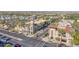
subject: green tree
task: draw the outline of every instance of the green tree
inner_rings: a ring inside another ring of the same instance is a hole
[[[75,30],[79,30],[79,23],[76,21],[74,21],[74,23],[72,25]]]
[[[79,32],[75,32],[74,31],[73,36],[72,44],[79,45]]]
[[[62,34],[66,33],[65,32],[64,29],[59,29],[58,31]]]
[[[11,44],[7,44],[3,47],[12,47],[12,45]]]

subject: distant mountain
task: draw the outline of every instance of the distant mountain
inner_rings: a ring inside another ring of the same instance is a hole
[[[24,15],[29,14],[79,14],[79,11],[0,11],[0,14],[26,14]]]

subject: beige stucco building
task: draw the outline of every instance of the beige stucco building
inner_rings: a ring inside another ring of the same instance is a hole
[[[73,39],[70,33],[69,33],[71,30],[72,26],[68,23],[64,24],[66,25],[63,24],[63,25],[59,23],[57,24],[53,24],[49,25],[49,32],[48,30],[49,35],[49,39],[53,41],[54,42],[59,43],[63,43],[69,45],[70,45],[71,40]],[[60,31],[61,31],[61,32],[60,33]]]

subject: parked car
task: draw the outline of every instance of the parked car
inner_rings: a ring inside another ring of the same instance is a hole
[[[4,44],[1,40],[0,43],[0,47],[4,47]]]
[[[0,38],[0,41],[4,43],[7,43],[11,38],[4,36]]]
[[[15,44],[14,48],[15,47],[21,47],[21,45],[19,44]]]

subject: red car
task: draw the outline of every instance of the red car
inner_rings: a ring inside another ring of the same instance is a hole
[[[21,47],[21,45],[19,44],[15,44],[14,48],[15,47]]]

